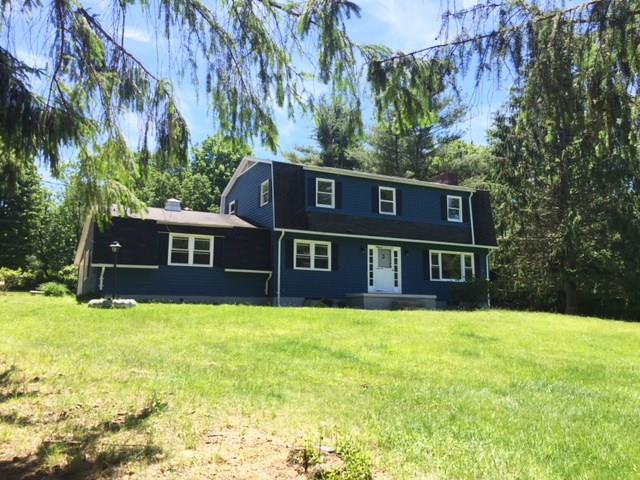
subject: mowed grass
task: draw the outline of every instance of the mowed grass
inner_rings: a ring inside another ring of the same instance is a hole
[[[273,435],[292,441],[334,429],[362,444],[371,455],[376,468],[392,478],[585,478],[640,478],[640,324],[547,314],[503,311],[459,312],[378,312],[354,310],[145,304],[129,311],[94,311],[69,299],[36,298],[20,294],[0,295],[0,373],[15,364],[25,378],[37,377],[38,395],[0,395],[0,451],[7,448],[23,454],[63,428],[27,420],[47,412],[81,410],[89,423],[138,408],[152,400],[166,405],[144,435],[169,457],[182,450],[196,449],[211,427],[240,418]]]

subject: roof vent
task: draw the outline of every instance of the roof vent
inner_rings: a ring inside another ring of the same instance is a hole
[[[169,198],[171,199],[166,200],[165,206],[165,210],[169,211],[180,212],[182,209],[180,200],[178,200],[174,198]]]
[[[432,182],[444,184],[449,185],[458,185],[458,177],[457,173],[451,172],[445,172],[429,178],[429,181]]]

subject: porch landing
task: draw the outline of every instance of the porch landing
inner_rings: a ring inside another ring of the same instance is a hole
[[[367,309],[381,309],[385,310],[394,309],[436,309],[436,295],[415,295],[395,293],[359,293],[355,294],[346,294],[346,300],[349,306]]]

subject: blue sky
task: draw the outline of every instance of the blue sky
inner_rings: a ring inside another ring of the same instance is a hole
[[[384,44],[394,50],[409,51],[434,44],[439,30],[442,7],[441,0],[355,0],[362,9],[362,17],[349,20],[348,31],[356,42]],[[462,79],[464,102],[469,108],[467,118],[458,126],[464,133],[464,139],[480,145],[486,142],[485,133],[491,122],[492,113],[505,101],[505,88],[486,83],[479,89],[474,89],[472,79]],[[165,41],[157,38],[153,28],[147,22],[157,22],[155,18],[144,18],[139,15],[128,15],[125,33],[126,47],[161,76],[172,75],[173,61],[162,51],[167,49]],[[188,123],[194,144],[214,133],[216,124],[207,107],[207,98],[202,85],[198,90],[188,80],[176,84],[179,106]],[[276,110],[276,121],[280,131],[280,151],[276,154],[254,143],[255,154],[269,158],[282,158],[282,152],[291,151],[296,145],[312,145],[312,122],[308,115],[300,115],[294,119],[289,118],[284,110]],[[47,62],[38,52],[37,44],[47,40],[44,34],[32,28],[29,32],[17,37],[15,42],[17,54],[25,60],[41,65]],[[124,117],[124,130],[134,147],[138,132],[136,116],[132,114]],[[107,8],[108,0],[96,0],[90,9],[96,14]],[[458,0],[457,7],[461,8],[476,3],[471,0]],[[323,86],[316,83],[316,93],[322,92]],[[365,118],[365,123],[372,123],[372,118]]]

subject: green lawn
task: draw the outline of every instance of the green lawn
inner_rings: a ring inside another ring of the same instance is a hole
[[[168,464],[191,450],[197,452],[209,432],[224,423],[242,422],[289,442],[335,430],[365,447],[379,471],[392,478],[601,478],[640,479],[640,324],[547,314],[500,311],[466,312],[381,312],[329,309],[280,309],[260,307],[226,306],[142,305],[130,311],[96,311],[69,299],[36,298],[21,294],[0,295],[0,455],[26,457],[37,450],[38,468],[47,470],[67,461],[69,452],[56,439],[71,439],[83,432],[75,444],[87,446],[107,464],[110,458],[104,447],[143,441],[146,449],[162,455],[133,455],[129,473],[144,475],[155,461]],[[149,419],[138,411],[146,405],[158,411]]]

